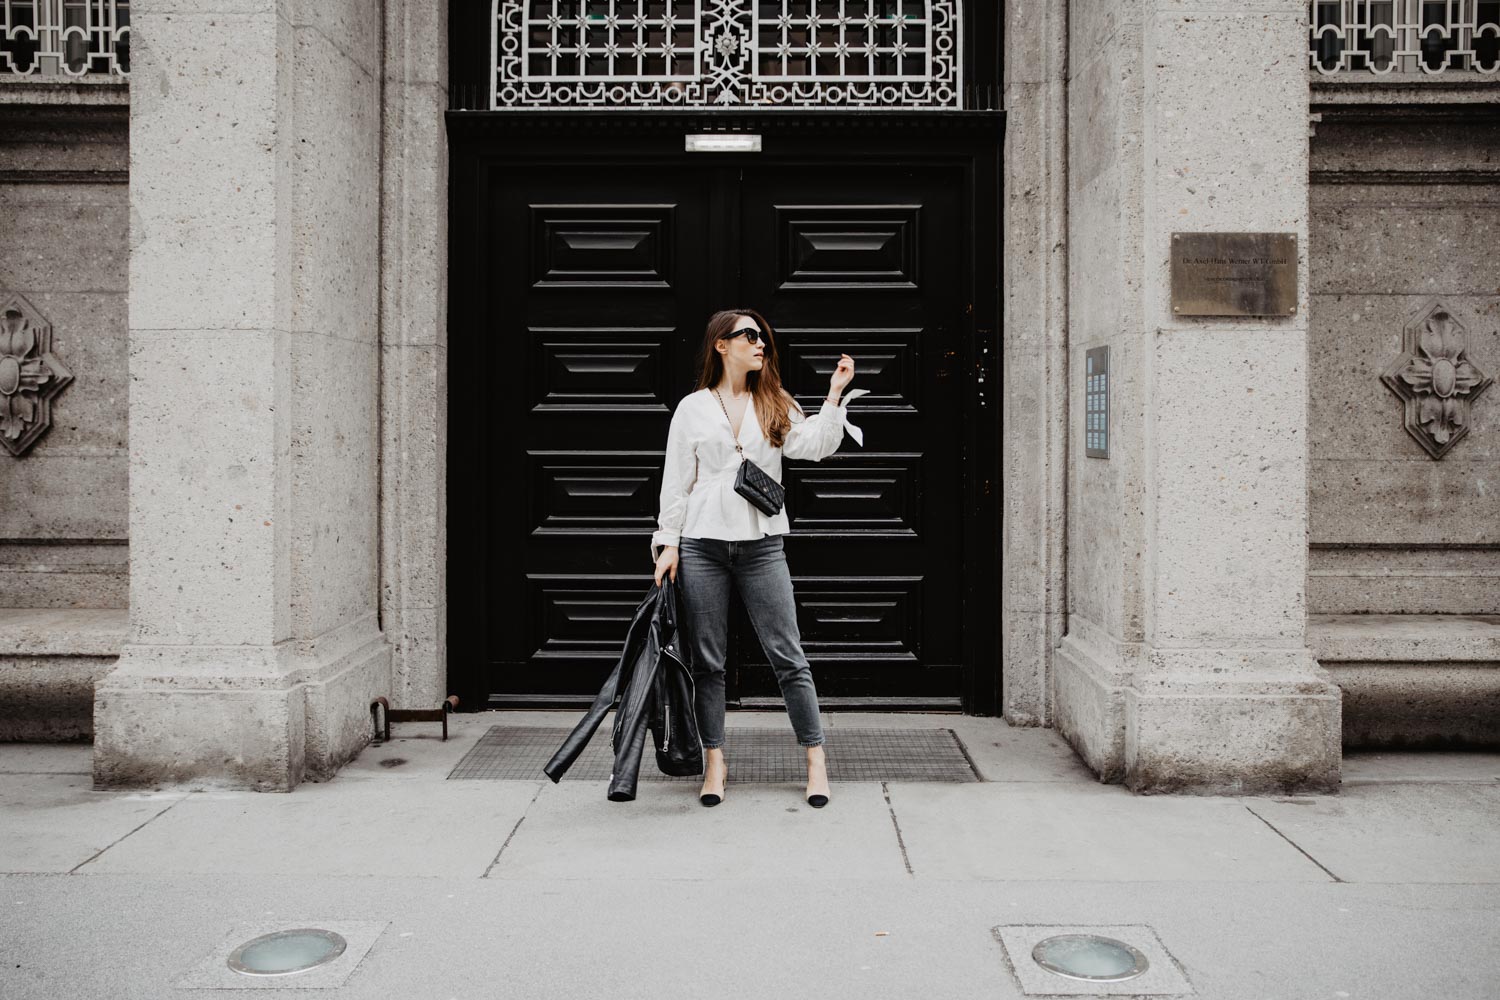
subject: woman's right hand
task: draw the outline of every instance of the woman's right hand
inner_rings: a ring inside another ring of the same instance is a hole
[[[678,546],[664,546],[657,558],[655,566],[655,584],[660,586],[664,574],[670,574],[671,581],[675,583],[677,574],[678,562]]]

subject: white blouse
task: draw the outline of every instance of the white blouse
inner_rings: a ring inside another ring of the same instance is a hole
[[[753,540],[790,531],[786,506],[775,517],[768,517],[733,490],[741,460],[729,420],[711,389],[704,388],[684,397],[671,418],[660,499],[659,529],[652,536],[651,551],[654,563],[662,546],[677,546],[682,536],[731,540]],[[782,479],[782,457],[818,461],[837,451],[845,430],[862,446],[862,431],[849,422],[845,406],[825,402],[810,418],[794,407],[790,409],[791,425],[780,448],[773,447],[762,432],[752,400],[746,406],[738,438],[745,455],[779,483]],[[845,404],[869,391],[855,388],[842,396]]]

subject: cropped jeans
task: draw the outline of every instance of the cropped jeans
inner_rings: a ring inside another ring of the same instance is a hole
[[[697,719],[704,748],[724,746],[725,692],[725,666],[731,587],[739,591],[762,647],[776,675],[798,743],[805,748],[824,744],[814,680],[801,645],[791,578],[783,550],[782,534],[741,541],[684,537],[680,539],[677,583],[688,615],[687,631],[692,650]]]

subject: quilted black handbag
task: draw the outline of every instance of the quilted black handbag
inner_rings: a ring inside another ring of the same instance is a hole
[[[768,516],[774,516],[780,512],[784,504],[785,488],[755,463],[746,457],[735,435],[735,446],[742,460],[734,485],[735,492],[744,497],[754,506]],[[726,418],[732,426],[727,410],[718,391],[714,390],[716,397],[725,413]]]
[[[768,516],[774,516],[780,512],[784,504],[785,488],[751,460],[744,458],[741,451],[742,462],[736,477],[734,487],[735,491]]]

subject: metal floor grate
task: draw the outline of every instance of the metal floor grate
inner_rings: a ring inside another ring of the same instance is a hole
[[[976,782],[980,780],[956,734],[950,729],[858,729],[826,730],[826,749],[830,781]],[[542,769],[571,730],[563,728],[517,727],[492,726],[449,774],[448,779],[527,780],[545,779]],[[729,762],[730,778],[734,782],[797,783],[806,779],[805,754],[789,730],[765,728],[728,728],[725,750]],[[608,717],[563,780],[607,781],[613,767],[609,742],[612,719]],[[640,781],[699,782],[699,777],[671,777],[658,772],[649,747],[643,756]]]

